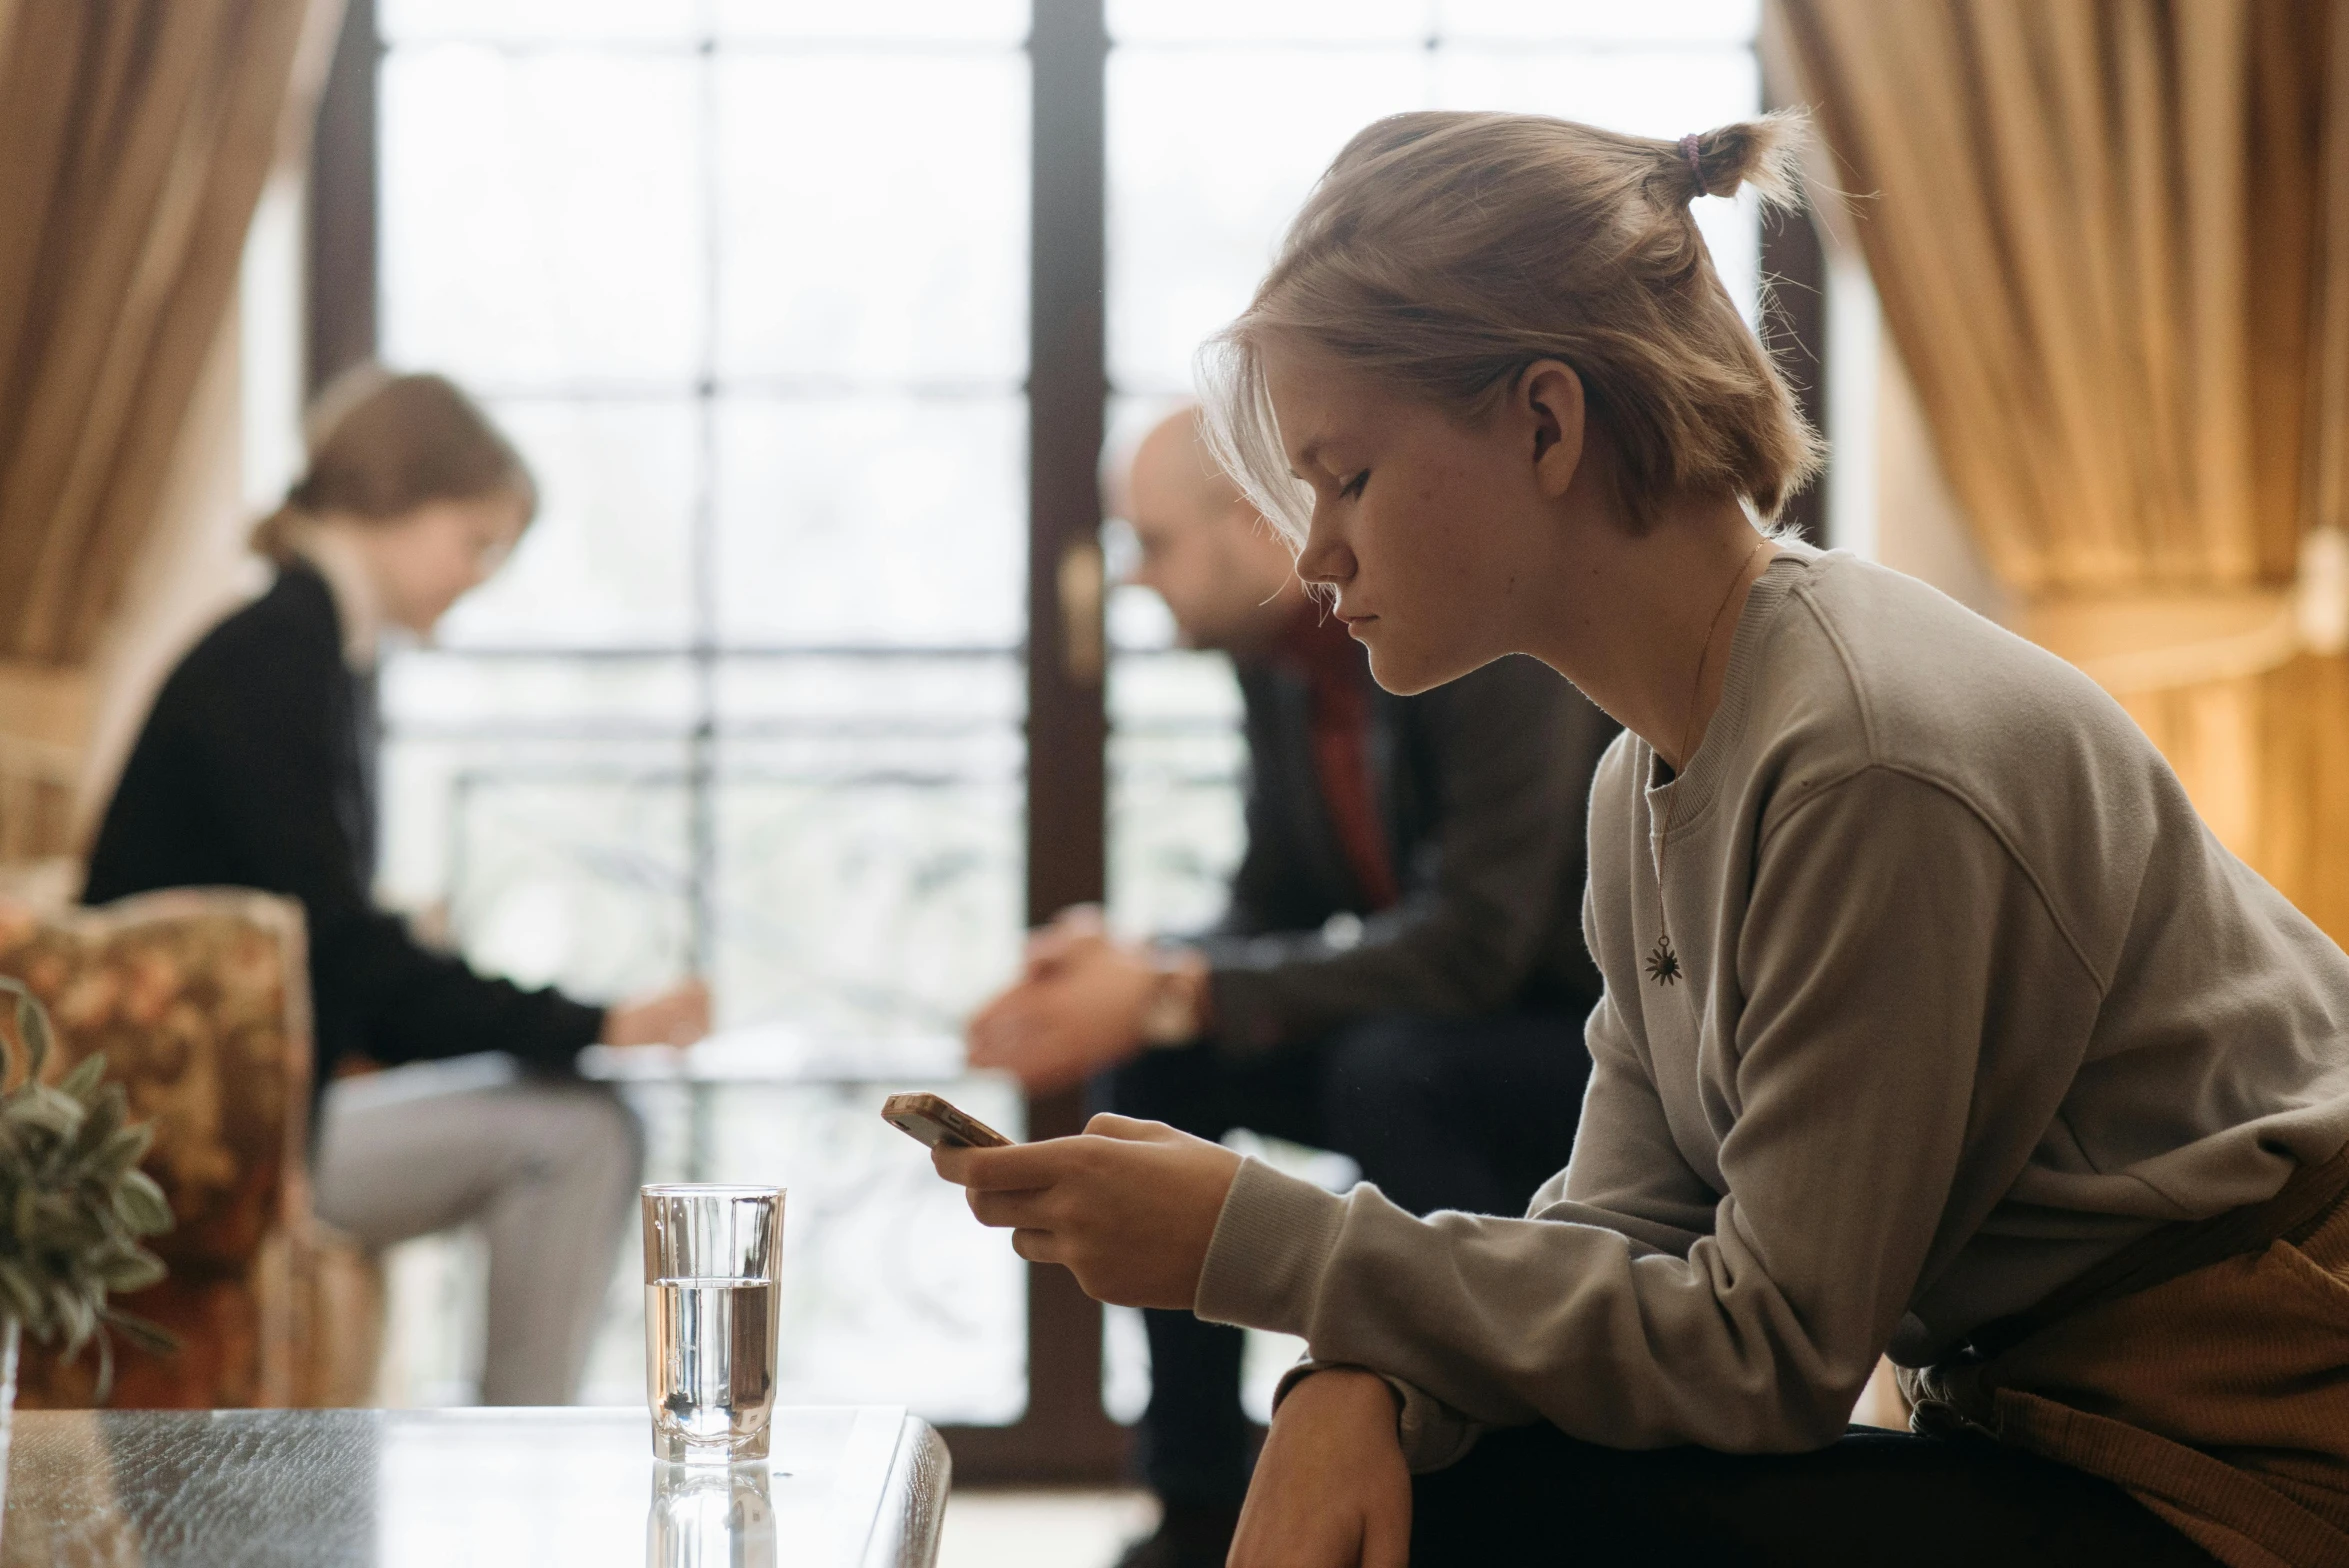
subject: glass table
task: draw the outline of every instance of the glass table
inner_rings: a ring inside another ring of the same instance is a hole
[[[934,1561],[951,1465],[938,1434],[897,1407],[790,1407],[776,1410],[772,1460],[756,1465],[688,1469],[654,1463],[643,1409],[379,1411],[23,1412],[16,1415],[0,1544],[0,1565],[139,1564],[146,1568],[474,1568],[601,1568],[602,1564],[672,1568],[928,1568]]]

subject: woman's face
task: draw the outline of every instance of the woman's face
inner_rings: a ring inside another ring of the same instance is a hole
[[[417,508],[394,521],[362,531],[385,617],[419,635],[427,635],[458,599],[493,575],[511,553],[527,521],[519,499],[503,494],[470,499],[436,501]]]
[[[1313,491],[1311,527],[1296,564],[1301,579],[1336,589],[1335,611],[1368,650],[1373,675],[1389,691],[1408,695],[1442,684],[1526,645],[1527,619],[1545,608],[1532,602],[1547,575],[1532,568],[1558,544],[1556,501],[1564,486],[1543,454],[1561,445],[1553,427],[1546,446],[1523,398],[1515,398],[1472,427],[1398,393],[1318,349],[1292,342],[1266,346],[1268,388],[1293,470]],[[1571,445],[1580,453],[1580,411],[1577,383]]]

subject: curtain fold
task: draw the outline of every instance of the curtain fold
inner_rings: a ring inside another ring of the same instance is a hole
[[[136,556],[153,531],[178,437],[232,296],[251,215],[271,167],[305,136],[341,0],[0,0],[0,389],[0,852],[10,857],[61,851],[77,764],[84,674]]]
[[[0,235],[0,656],[42,665],[75,665],[88,656],[150,522],[176,434],[233,288],[246,229],[278,147],[306,38],[317,55],[318,0],[109,0],[109,4],[16,4],[0,23]]]
[[[2119,696],[2169,756],[2217,831],[2339,939],[2349,937],[2349,458],[2349,0],[1773,0],[1769,25],[1816,114],[1890,330],[1915,383],[1949,480],[1993,569],[2024,605],[2018,628],[2080,664]]]

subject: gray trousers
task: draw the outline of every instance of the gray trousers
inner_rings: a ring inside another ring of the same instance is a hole
[[[582,1081],[525,1077],[505,1057],[475,1057],[408,1066],[339,1081],[326,1090],[315,1175],[316,1210],[322,1219],[376,1248],[469,1223],[479,1225],[488,1242],[489,1272],[481,1397],[489,1405],[554,1405],[575,1399],[640,1178],[643,1148],[638,1120],[607,1087]]]

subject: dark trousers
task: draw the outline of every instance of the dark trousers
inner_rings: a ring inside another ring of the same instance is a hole
[[[1610,1564],[1630,1568],[1860,1568],[1864,1565],[1938,1568],[2213,1568],[2214,1559],[2109,1482],[1987,1441],[1944,1440],[1860,1427],[1826,1449],[1804,1455],[1729,1455],[1691,1448],[1628,1452],[1582,1443],[1547,1425],[1488,1433],[1459,1465],[1414,1480],[1413,1568]]]
[[[1579,1017],[1552,1011],[1463,1020],[1386,1016],[1350,1026],[1311,1047],[1252,1062],[1232,1062],[1204,1046],[1149,1052],[1106,1077],[1101,1098],[1118,1114],[1159,1121],[1212,1140],[1237,1127],[1347,1154],[1390,1200],[1418,1214],[1440,1209],[1518,1215],[1538,1187],[1566,1164],[1591,1066]],[[1153,1391],[1139,1433],[1142,1476],[1163,1500],[1204,1505],[1238,1503],[1249,1476],[1249,1428],[1239,1403],[1243,1335],[1236,1329],[1202,1322],[1187,1312],[1146,1311]]]

